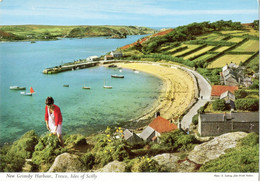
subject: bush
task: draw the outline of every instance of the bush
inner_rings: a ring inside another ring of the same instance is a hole
[[[215,100],[212,105],[215,112],[216,111],[223,111],[227,109],[227,107],[224,99],[220,99],[222,100],[219,99],[217,100]]]
[[[70,147],[82,145],[86,145],[87,143],[86,138],[82,135],[74,134],[76,135],[65,135],[64,138],[64,142],[66,146]]]
[[[145,158],[140,162],[138,170],[140,172],[160,172],[161,170],[161,168],[157,161],[154,160],[149,158]]]
[[[235,91],[235,95],[236,99],[243,98],[244,98],[248,95],[246,91],[244,89],[240,89]]]
[[[38,138],[34,130],[31,131],[29,131],[23,135],[20,139],[14,142],[11,146],[2,148],[0,154],[0,171],[7,172],[17,172],[22,171],[22,168],[25,162],[25,159],[31,158],[36,144],[38,143]]]
[[[50,167],[56,157],[57,156],[65,152],[66,150],[66,149],[59,147],[59,141],[57,137],[57,136],[50,134],[46,134],[42,137],[41,137],[38,143],[35,147],[35,150],[32,156],[32,160],[33,164],[37,165],[39,169],[39,171],[47,171]]]
[[[235,100],[235,105],[236,109],[241,110],[256,111],[260,110],[259,109],[259,99],[255,99],[251,98],[252,99],[239,99]]]
[[[85,165],[86,169],[87,170],[88,170],[92,169],[95,163],[95,155],[91,153],[88,153],[84,154],[81,158],[82,163]]]
[[[193,124],[196,125],[198,124],[198,114],[197,114],[193,116],[192,121]]]
[[[172,150],[170,151],[179,151],[188,150],[192,149],[193,145],[194,144],[199,143],[193,135],[188,135],[183,132],[179,130],[175,130],[175,131],[168,133],[162,134],[162,136],[160,138],[162,146],[168,147]]]

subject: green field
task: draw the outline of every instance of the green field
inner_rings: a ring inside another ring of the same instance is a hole
[[[208,46],[204,48],[202,48],[202,49],[195,52],[191,54],[184,57],[184,59],[188,59],[193,57],[204,53],[208,51],[213,48],[215,47],[213,46]]]
[[[228,49],[229,48],[231,47],[228,46],[223,46],[219,48],[213,51],[217,52],[222,52]]]
[[[201,45],[185,45],[189,47],[188,48],[182,51],[178,52],[172,55],[175,56],[179,56],[183,54],[191,51],[194,50],[194,49],[199,47]]]
[[[205,54],[201,56],[200,56],[197,58],[192,61],[205,61],[209,58],[215,56],[215,54]]]
[[[217,59],[210,64],[209,64],[207,68],[219,68],[223,67],[227,64],[231,63],[232,62],[238,65],[239,65],[241,61],[242,62],[246,61],[251,55],[233,55],[227,54]]]
[[[255,52],[259,50],[259,41],[255,40],[249,40],[247,41],[232,51],[237,52]]]
[[[215,33],[212,33],[210,34],[199,36],[195,39],[199,40],[214,41],[219,41],[223,39],[224,38],[226,37]]]
[[[244,39],[242,38],[241,38],[236,37],[232,38],[228,40],[227,41],[227,42],[231,42],[238,43],[242,41]]]

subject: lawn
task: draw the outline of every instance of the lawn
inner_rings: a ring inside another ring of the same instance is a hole
[[[204,48],[202,48],[202,49],[195,52],[191,54],[184,57],[184,59],[188,59],[193,57],[204,53],[208,51],[213,48],[215,47],[213,46],[208,46]]]
[[[251,55],[225,55],[217,59],[213,62],[210,64],[209,64],[207,68],[219,68],[223,67],[227,64],[231,63],[232,62],[237,64],[238,65],[239,65],[241,61],[242,62],[246,61],[250,56],[253,56]]]
[[[200,46],[202,45],[188,45],[187,44],[188,48],[182,51],[178,52],[172,55],[175,56],[179,56],[183,54],[191,51]]]
[[[223,46],[219,48],[213,51],[217,52],[221,52],[226,50],[231,47],[228,46]]]
[[[259,50],[259,41],[257,40],[249,40],[247,41],[232,51],[237,52],[255,52]]]

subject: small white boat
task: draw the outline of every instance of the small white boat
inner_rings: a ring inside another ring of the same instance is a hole
[[[134,73],[139,73],[139,71],[135,70]]]
[[[119,75],[115,74],[110,76],[113,78],[124,78],[124,75]]]
[[[26,87],[12,86],[10,86],[10,90],[26,90]]]
[[[104,86],[102,86],[106,89],[112,89],[112,86],[106,86],[105,83],[105,79],[104,82]]]
[[[33,92],[34,94],[35,92],[31,86],[30,88],[30,92],[26,93],[28,92],[20,92],[21,95],[28,96],[32,96]]]
[[[81,88],[83,89],[90,89],[90,87],[85,86],[85,83],[83,87]]]

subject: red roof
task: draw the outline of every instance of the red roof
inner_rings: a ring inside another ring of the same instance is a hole
[[[227,91],[229,91],[234,94],[235,90],[238,90],[238,86],[233,86],[217,85],[213,85],[212,87],[211,96],[219,96],[223,93]]]
[[[169,132],[173,130],[177,129],[177,126],[169,121],[160,116],[159,116],[153,120],[149,125],[149,126],[155,130],[160,133]]]

